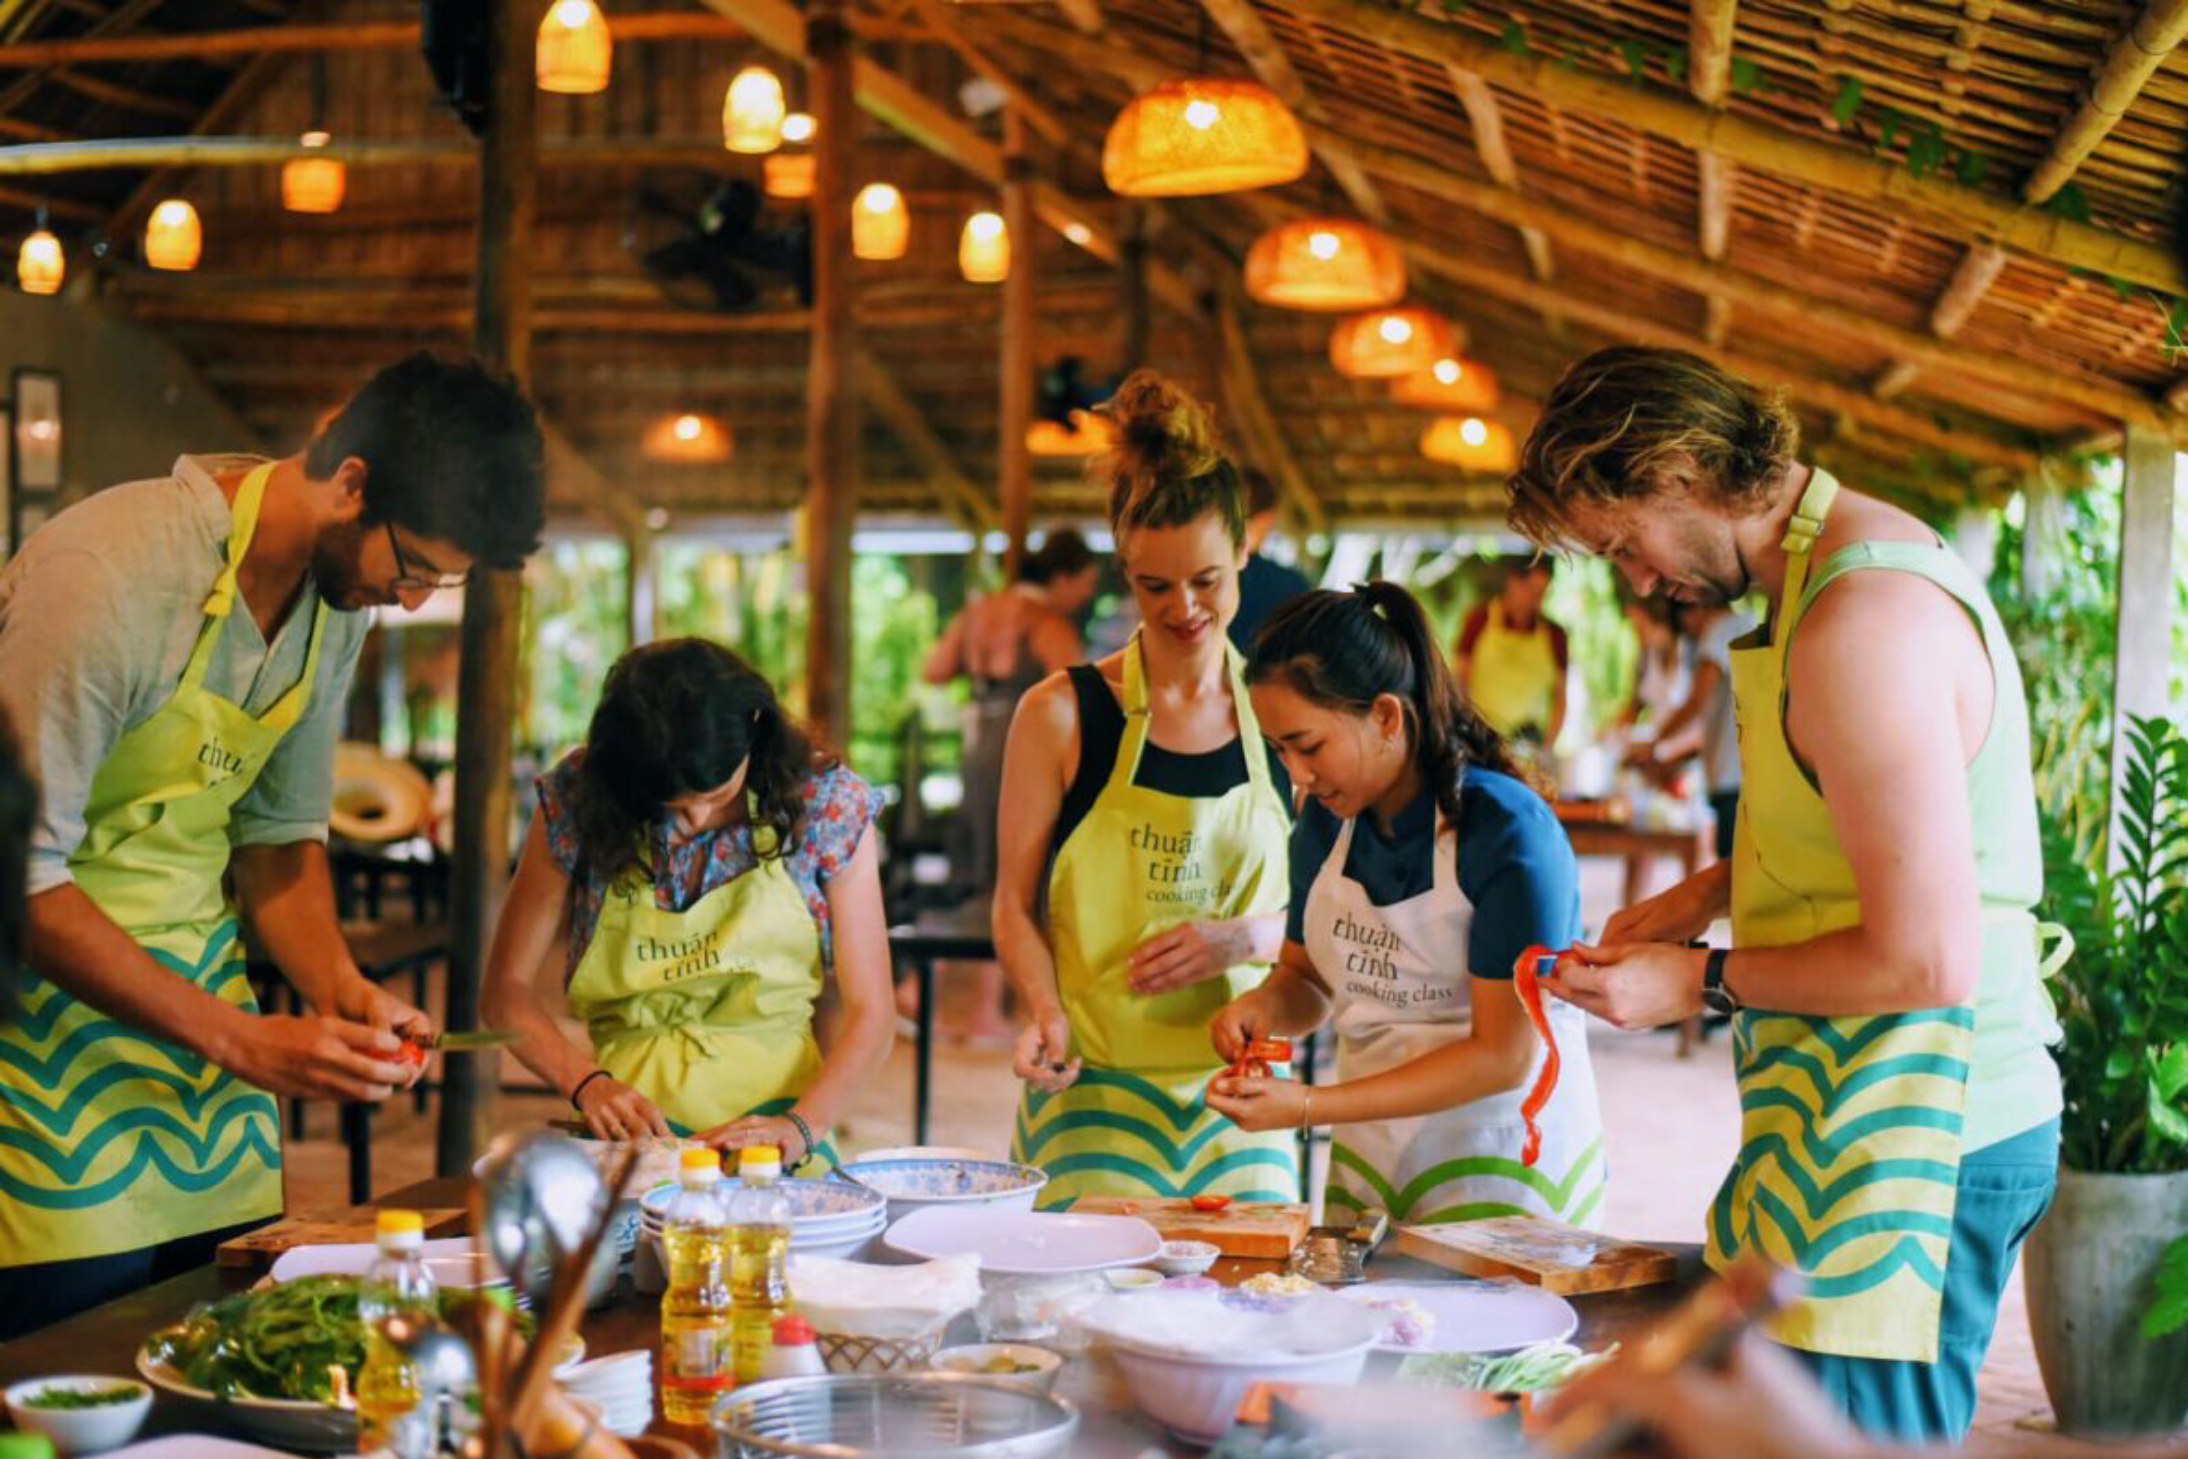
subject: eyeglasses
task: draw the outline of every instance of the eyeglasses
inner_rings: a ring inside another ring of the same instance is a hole
[[[469,572],[449,573],[412,570],[391,521],[384,524],[395,560],[398,574],[391,585],[398,589],[416,589],[439,590],[463,587],[468,582]]]

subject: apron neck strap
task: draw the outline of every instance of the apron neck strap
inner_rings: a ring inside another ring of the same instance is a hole
[[[226,622],[231,615],[239,593],[239,572],[255,534],[266,485],[277,463],[267,462],[249,471],[240,484],[231,505],[231,529],[227,550],[227,560],[203,606],[204,622],[181,681],[190,688],[202,684]],[[314,623],[312,640],[307,655],[307,682],[316,662],[324,616],[322,611]]]
[[[1130,786],[1135,780],[1139,762],[1150,737],[1152,717],[1141,632],[1137,630],[1125,649],[1121,701],[1125,717],[1125,729],[1110,779],[1112,785]],[[1259,743],[1261,736],[1245,681],[1245,659],[1226,636],[1223,646],[1225,666],[1247,766],[1249,784],[1258,792],[1273,791],[1266,756]]]
[[[1834,477],[1819,466],[1811,468],[1811,475],[1781,541],[1781,549],[1788,554],[1787,571],[1774,616],[1773,635],[1782,657],[1790,643],[1794,623],[1812,564],[1813,551],[1825,525],[1840,487]]]

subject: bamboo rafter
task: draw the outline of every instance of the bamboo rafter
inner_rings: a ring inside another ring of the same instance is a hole
[[[1202,0],[1202,7],[1238,49],[1257,78],[1298,115],[1309,120],[1326,121],[1328,116],[1296,72],[1287,53],[1269,30],[1250,0]],[[1389,222],[1389,210],[1380,193],[1348,149],[1325,134],[1315,145],[1315,153],[1357,210],[1380,225]]]
[[[1466,115],[1473,133],[1476,153],[1491,177],[1504,187],[1518,190],[1518,172],[1505,136],[1501,110],[1490,87],[1478,74],[1455,66],[1447,68],[1447,75]],[[1518,231],[1535,277],[1547,283],[1555,277],[1554,256],[1548,240],[1539,228],[1521,227]]]

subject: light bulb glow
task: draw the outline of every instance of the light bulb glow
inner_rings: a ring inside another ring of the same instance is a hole
[[[154,268],[171,271],[187,271],[195,267],[202,253],[202,226],[195,210],[187,200],[170,198],[157,205],[148,219],[144,236],[144,254],[147,264]]]
[[[1310,253],[1316,258],[1325,262],[1335,259],[1341,249],[1341,241],[1336,234],[1325,230],[1319,230],[1311,234],[1308,245]]]
[[[858,206],[870,214],[883,215],[902,207],[902,198],[898,190],[889,184],[878,183],[869,185],[860,192],[857,199]]]
[[[540,23],[535,41],[535,81],[540,89],[559,94],[591,94],[607,88],[612,66],[613,41],[605,20],[592,0],[557,0]]]
[[[1197,130],[1206,131],[1215,125],[1220,119],[1220,109],[1214,102],[1204,99],[1195,99],[1188,104],[1184,112],[1184,118],[1188,124]]]
[[[809,113],[791,112],[784,117],[781,129],[782,141],[789,144],[803,144],[811,141],[817,133],[817,123]]]
[[[21,245],[17,266],[18,283],[25,293],[36,295],[54,295],[60,290],[66,271],[65,254],[57,237],[49,231],[42,229],[28,236]]]
[[[909,245],[910,221],[903,197],[897,188],[887,183],[871,183],[861,190],[854,201],[852,227],[854,255],[862,260],[888,261],[903,258]]]
[[[696,415],[686,414],[677,418],[673,427],[674,435],[680,440],[688,442],[697,440],[702,432],[704,426]]]
[[[772,71],[760,66],[749,66],[738,72],[726,89],[722,117],[725,148],[744,154],[770,153],[781,145],[786,109],[782,84]]]
[[[554,11],[555,20],[563,29],[575,31],[584,28],[595,11],[591,0],[560,0]]]
[[[1433,374],[1437,382],[1446,386],[1456,385],[1463,376],[1463,367],[1457,360],[1446,358],[1437,362],[1433,367]]]
[[[968,217],[962,231],[959,250],[961,275],[970,283],[997,283],[1008,277],[1010,265],[1010,245],[1004,218],[993,211],[984,211]]]
[[[1070,222],[1064,227],[1063,232],[1068,241],[1077,246],[1084,247],[1091,243],[1093,238],[1092,231],[1084,224],[1077,222]]]
[[[1202,77],[1165,81],[1132,100],[1116,117],[1103,141],[1102,160],[1103,179],[1112,191],[1125,196],[1202,196],[1289,183],[1305,174],[1309,158],[1305,134],[1283,101],[1261,83],[1238,78]]]
[[[1388,344],[1399,345],[1407,343],[1412,339],[1414,331],[1410,321],[1401,316],[1392,315],[1383,318],[1378,327],[1379,336]]]
[[[1469,417],[1460,424],[1460,436],[1468,446],[1479,447],[1486,443],[1488,436],[1488,427],[1480,418]]]

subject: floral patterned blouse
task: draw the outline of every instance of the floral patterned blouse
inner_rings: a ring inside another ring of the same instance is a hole
[[[810,777],[804,791],[806,815],[785,866],[807,904],[817,926],[824,968],[832,966],[833,949],[826,886],[850,860],[885,798],[848,768],[839,766]],[[611,882],[587,869],[570,803],[584,751],[576,749],[536,781],[549,852],[570,880],[570,918],[565,983],[569,982],[592,939]],[[750,825],[742,823],[672,845],[666,818],[651,827],[651,860],[656,869],[655,894],[658,907],[673,912],[687,909],[706,894],[756,868]]]

